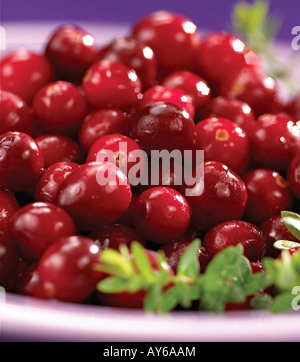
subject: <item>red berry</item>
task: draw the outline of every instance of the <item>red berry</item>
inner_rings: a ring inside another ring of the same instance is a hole
[[[93,64],[87,71],[84,76],[82,83],[82,87],[90,104],[98,108],[116,108],[124,110],[131,110],[138,102],[141,91],[141,82],[135,71],[131,69],[119,62],[114,62],[107,60],[100,60]]]
[[[300,156],[296,156],[292,161],[289,166],[288,168],[288,172],[287,177],[289,185],[294,195],[297,199],[300,199]]]
[[[11,221],[10,231],[23,259],[32,262],[38,261],[38,260],[47,247],[57,240],[63,237],[74,235],[76,231],[74,223],[70,216],[61,208],[50,203],[37,202],[33,203],[30,203],[24,206],[18,211],[14,215]]]
[[[19,205],[16,199],[13,194],[5,190],[0,189],[0,211],[1,209],[0,218],[0,234],[5,234],[9,231],[9,227],[10,221],[15,212],[19,209]]]
[[[18,280],[16,284],[16,292],[19,294],[33,297],[43,299],[48,299],[43,289],[43,286],[41,282],[37,263],[35,263],[26,268],[26,269],[23,274]]]
[[[36,142],[27,134],[19,132],[8,132],[0,135],[0,186],[9,190],[17,192],[26,191],[33,187],[43,169],[44,165],[43,155]]]
[[[231,220],[218,224],[207,232],[203,240],[203,245],[211,257],[215,256],[219,252],[230,246],[234,246],[238,244],[242,244],[244,248],[244,254],[249,260],[254,261],[261,260],[265,253],[266,241],[264,234],[259,228],[252,224],[241,220]]]
[[[48,298],[53,298],[69,302],[83,302],[91,295],[96,288],[97,282],[101,279],[102,275],[93,268],[95,264],[99,264],[99,259],[100,251],[99,246],[89,238],[81,236],[71,236],[60,239],[50,246],[46,250],[39,261],[38,266],[38,271],[41,281],[43,290]]]
[[[81,164],[84,160],[84,154],[77,142],[70,138],[62,135],[56,134],[45,134],[35,139],[43,155],[45,167],[46,168],[58,162],[71,162]]]
[[[110,163],[91,162],[82,165],[73,171],[61,185],[57,198],[57,204],[65,209],[72,217],[80,230],[93,230],[98,229],[103,226],[114,222],[121,216],[130,205],[132,193],[130,185],[126,177],[117,166]]]
[[[278,172],[268,169],[253,169],[245,174],[243,178],[248,192],[248,198],[247,207],[244,215],[246,220],[256,225],[260,225],[269,218],[275,216],[283,210],[291,210],[293,203],[293,199],[288,185],[285,179]]]
[[[87,112],[87,102],[82,92],[73,84],[65,81],[57,81],[46,85],[39,90],[36,94],[33,101],[33,106],[37,119],[38,125],[46,132],[50,132],[68,134],[74,134],[75,130],[79,129],[81,123]]]
[[[0,251],[1,249],[0,258],[0,286],[5,287],[9,280],[12,276],[17,266],[18,262],[18,253],[13,241],[8,233],[0,233]]]
[[[165,187],[154,187],[143,192],[136,200],[133,207],[133,222],[135,227],[142,235],[146,239],[158,243],[165,243],[178,237],[185,232],[189,225],[191,217],[191,209],[187,201],[180,193],[173,189]]]
[[[1,89],[9,91],[23,98],[25,102],[31,102],[36,92],[43,86],[53,80],[52,69],[50,63],[46,57],[25,49],[19,49],[9,54],[0,61],[0,79]]]

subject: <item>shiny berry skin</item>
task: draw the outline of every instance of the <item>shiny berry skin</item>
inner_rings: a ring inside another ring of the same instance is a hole
[[[176,104],[159,102],[148,105],[135,115],[132,121],[131,136],[138,142],[148,155],[150,155],[152,150],[166,150],[170,151],[179,149],[180,150],[191,150],[192,148],[194,129],[194,122],[186,110]]]
[[[181,15],[168,11],[156,11],[145,17],[135,24],[132,34],[134,38],[147,44],[154,52],[157,58],[157,62],[160,70],[166,70],[170,71],[182,69],[188,69],[192,68],[196,48],[199,42],[199,35],[196,25],[189,19]]]
[[[129,135],[129,116],[128,114],[117,109],[101,109],[91,113],[85,117],[78,134],[79,142],[83,149],[88,152],[93,143],[97,141],[100,138],[109,134],[117,133],[125,135]]]
[[[256,117],[266,113],[278,113],[282,111],[283,107],[278,98],[278,88],[275,80],[263,71],[261,67],[248,66],[243,68],[238,72],[228,73],[227,77],[223,80],[219,90],[221,96],[242,100],[250,105]]]
[[[71,162],[59,162],[53,164],[47,168],[45,170],[41,175],[35,187],[34,193],[35,201],[48,202],[52,203],[56,203],[57,194],[60,186],[70,173],[79,167],[79,164]]]
[[[217,161],[226,165],[239,175],[245,169],[250,158],[250,146],[247,134],[235,123],[227,119],[217,117],[213,117],[202,120],[195,125],[195,147],[199,150],[204,150],[204,156],[206,161]]]
[[[193,103],[192,98],[181,90],[177,88],[174,88],[161,85],[157,85],[147,89],[138,105],[138,110],[142,110],[146,106],[150,104],[158,102],[173,103],[185,109],[193,119],[195,113],[195,109]]]
[[[4,90],[0,90],[0,134],[10,131],[16,131],[25,133],[30,134],[33,130],[33,111],[25,102],[20,96]]]
[[[266,246],[266,239],[263,233],[259,228],[252,224],[241,220],[231,220],[218,224],[207,232],[203,240],[203,245],[211,257],[215,256],[219,252],[230,246],[234,246],[240,243],[244,246],[244,255],[251,261],[261,260],[264,255]]]
[[[69,302],[83,302],[91,295],[96,288],[96,284],[102,277],[101,273],[93,269],[94,264],[99,264],[100,247],[89,238],[81,236],[69,236],[58,240],[45,251],[38,263],[38,271],[41,281],[43,290],[47,297]],[[58,264],[57,260],[61,261]]]
[[[135,107],[140,97],[142,85],[140,80],[135,71],[129,68],[122,63],[118,62],[114,62],[107,60],[100,60],[93,64],[87,71],[84,76],[82,83],[82,88],[89,103],[93,106],[99,108],[116,108],[124,110],[130,110]]]
[[[80,164],[84,162],[85,155],[79,144],[72,139],[68,137],[58,134],[47,134],[37,137],[35,140],[39,147],[43,155],[45,168],[47,168],[55,163],[60,162],[72,162]]]
[[[51,65],[47,58],[43,56],[22,48],[11,53],[2,59],[0,63],[0,79],[1,89],[9,91],[21,97],[26,102],[30,103],[32,100],[36,92],[43,86],[53,80],[53,77]]]
[[[15,288],[17,293],[23,295],[29,296],[42,299],[48,299],[43,289],[38,270],[38,264],[36,263],[27,267],[23,274],[19,279],[16,284]]]
[[[294,157],[288,168],[287,179],[290,187],[294,195],[297,199],[300,199],[300,157],[299,155],[295,157]]]
[[[0,286],[6,287],[9,280],[13,274],[18,264],[18,253],[13,241],[8,232],[4,233],[0,232],[0,251],[1,249],[0,258]]]
[[[1,156],[0,163],[0,186],[14,192],[26,191],[33,187],[44,167],[44,161],[42,153],[34,139],[25,133],[17,132],[8,132],[0,135],[0,152]]]
[[[19,250],[21,257],[28,262],[36,262],[47,248],[51,244],[62,237],[73,235],[77,232],[73,221],[71,218],[62,208],[50,203],[38,202],[34,202],[24,206],[13,215],[10,226],[10,232]]]
[[[9,230],[10,221],[15,212],[19,210],[19,205],[16,199],[13,194],[5,190],[1,189],[0,190],[0,211],[1,209],[0,218],[0,234],[6,234]]]
[[[207,161],[193,169],[192,177],[196,179],[194,185],[190,186],[184,184],[182,188],[182,193],[190,204],[192,208],[192,223],[195,228],[199,230],[205,231],[220,223],[228,220],[241,219],[245,212],[247,201],[247,189],[242,179],[237,174],[224,164],[214,161]],[[197,177],[197,174],[201,175],[202,167],[204,172],[204,186],[202,177]]]
[[[142,235],[145,239],[157,243],[165,243],[178,237],[186,231],[189,225],[191,217],[191,210],[190,206],[184,197],[177,191],[173,189],[165,187],[154,187],[143,192],[137,199],[134,204],[132,213],[134,226]]]
[[[152,86],[156,83],[157,69],[157,64],[156,57],[153,51],[150,47],[143,43],[132,37],[118,37],[99,51],[99,59],[103,60],[104,59],[121,62],[129,68],[135,70],[141,81],[144,90]]]
[[[65,209],[75,221],[80,230],[96,230],[105,225],[115,222],[125,211],[130,205],[132,194],[130,185],[126,177],[117,166],[110,163],[91,162],[82,165],[72,172],[62,184],[59,190],[57,198],[57,204]]]
[[[45,132],[49,132],[67,134],[74,133],[74,129],[78,130],[81,123],[87,112],[87,102],[84,95],[76,86],[69,82],[63,81],[57,81],[46,85],[37,92],[33,100],[33,108],[37,119],[37,123]]]
[[[145,241],[138,232],[131,228],[123,225],[117,224],[112,224],[103,227],[103,228],[97,231],[94,231],[87,236],[92,239],[99,245],[100,249],[103,250],[110,248],[117,250],[119,250],[120,244],[124,244],[130,247],[131,243],[135,241],[139,242],[141,244],[146,247]]]
[[[275,171],[268,169],[253,169],[246,173],[243,177],[248,193],[248,198],[247,207],[244,215],[246,220],[256,225],[260,225],[269,218],[275,216],[282,211],[287,210],[291,210],[293,203],[293,199],[288,184],[281,174]]]
[[[75,83],[80,83],[83,76],[88,67],[92,65],[97,59],[97,48],[93,36],[79,26],[68,24],[60,27],[52,34],[46,45],[45,54],[50,61],[55,71],[56,78],[66,80]]]
[[[281,214],[280,214],[266,220],[260,227],[266,237],[266,256],[269,256],[275,258],[282,252],[278,249],[274,248],[273,244],[278,240],[285,240],[299,242],[299,240],[294,236],[293,236],[284,224],[282,220]]]
[[[255,117],[253,112],[251,108],[247,103],[237,99],[229,98],[219,96],[212,99],[205,105],[203,112],[203,118],[215,117],[219,117],[228,119],[234,122],[247,132],[252,126],[255,121]]]
[[[185,70],[180,71],[172,72],[163,79],[160,84],[164,86],[173,88],[177,88],[183,91],[187,95],[191,97],[193,104],[195,109],[198,109],[206,104],[210,100],[211,96],[211,90],[207,82],[202,78],[196,74]]]
[[[145,166],[145,158],[137,158],[137,155],[141,153],[144,155],[142,151],[140,146],[131,138],[127,136],[119,134],[112,134],[101,137],[97,140],[91,147],[86,158],[86,163],[98,161],[103,162],[110,162],[114,164],[119,167],[122,172],[129,178],[129,182],[135,178],[139,177],[135,172],[132,178],[130,172],[133,167],[137,166],[142,170]]]
[[[231,74],[240,70],[248,64],[257,63],[258,61],[258,56],[253,53],[245,44],[241,39],[234,35],[223,31],[209,32],[202,40],[197,52],[195,63],[196,70],[201,74],[205,75],[209,81],[216,83],[220,83],[226,75]]]
[[[258,118],[258,119],[254,124],[252,128],[248,133],[251,144],[253,161],[257,167],[270,168],[282,172],[286,172],[291,161],[300,149],[300,122],[294,122],[289,118],[284,116],[271,114],[265,114]]]

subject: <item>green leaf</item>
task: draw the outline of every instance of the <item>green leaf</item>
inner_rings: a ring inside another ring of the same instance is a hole
[[[144,248],[141,244],[137,242],[133,242],[131,245],[131,249],[134,256],[134,260],[140,272],[143,276],[147,282],[152,282],[154,278],[154,274],[152,266],[148,256]]]
[[[292,241],[286,240],[278,240],[273,244],[274,248],[281,250],[287,250],[291,248],[300,246],[300,243]]]
[[[153,285],[149,291],[148,292],[144,301],[144,309],[148,312],[152,312],[156,311],[161,297],[162,291],[162,289],[160,285]]]
[[[165,313],[172,310],[173,309],[177,306],[179,302],[178,299],[178,295],[176,286],[173,286],[165,291],[161,296],[160,298],[157,306],[158,312],[163,313]]]
[[[133,274],[134,270],[132,265],[130,261],[126,260],[118,251],[111,249],[106,249],[101,252],[100,257],[100,266],[101,270],[109,274],[111,274],[117,276],[122,276],[125,274]]]
[[[127,291],[130,283],[130,280],[122,278],[116,277],[107,277],[101,281],[97,284],[97,288],[100,292],[107,293],[118,293],[122,292]]]
[[[284,312],[290,310],[292,307],[292,302],[295,296],[290,292],[286,292],[280,294],[275,297],[269,308],[270,311],[274,313]]]
[[[200,271],[200,266],[198,258],[198,252],[200,245],[200,241],[199,239],[195,239],[186,249],[181,256],[177,266],[177,275],[182,276],[186,276],[192,278],[196,278],[198,275]]]
[[[294,269],[299,276],[299,285],[300,283],[300,249],[299,249],[293,254],[292,259],[292,261],[291,261],[293,269]]]
[[[299,241],[300,239],[300,216],[297,214],[293,212],[287,211],[282,211],[281,214],[284,225],[286,226],[293,236],[295,236]]]
[[[255,309],[269,309],[270,306],[273,300],[273,299],[270,295],[266,293],[262,293],[254,296],[251,298],[250,305]]]
[[[247,295],[252,295],[259,291],[260,291],[272,285],[272,279],[268,274],[264,272],[260,272],[260,273],[251,274],[249,277],[242,286],[243,292]]]
[[[268,257],[264,257],[262,260],[263,267],[267,275],[269,275],[273,281],[274,282],[275,282],[277,275],[277,270],[276,266],[274,262],[275,262],[274,258]]]

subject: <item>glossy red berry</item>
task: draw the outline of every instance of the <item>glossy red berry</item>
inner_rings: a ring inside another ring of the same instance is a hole
[[[165,243],[178,237],[186,231],[190,223],[191,215],[191,210],[190,206],[184,197],[177,191],[173,189],[165,187],[154,187],[145,191],[138,197],[133,206],[133,222],[135,227],[141,234],[147,240],[158,243]]]
[[[33,111],[25,102],[21,97],[8,91],[0,90],[0,134],[10,131],[16,131],[31,134],[33,130]]]
[[[246,208],[248,195],[246,187],[243,181],[237,174],[224,164],[214,161],[208,161],[194,168],[191,176],[195,180],[193,185],[184,184],[182,188],[182,193],[190,204],[192,208],[192,223],[196,229],[205,231],[220,223],[228,220],[241,219],[243,216]]]
[[[118,62],[114,62],[107,60],[100,60],[93,64],[87,71],[84,76],[82,83],[82,88],[84,91],[88,102],[95,107],[100,108],[116,108],[124,110],[131,110],[131,108],[135,107],[139,99],[142,85],[140,80],[135,71],[129,68],[122,63]]]
[[[85,151],[88,152],[93,143],[97,141],[100,138],[109,134],[117,133],[122,134],[128,136],[130,127],[129,122],[129,114],[117,109],[100,109],[89,114],[84,120],[79,131],[78,136],[80,144]]]
[[[16,244],[23,259],[32,262],[38,261],[43,252],[54,242],[62,237],[73,235],[77,232],[76,231],[74,223],[70,216],[61,208],[50,203],[34,202],[24,206],[18,211],[14,215],[11,221],[10,230],[12,236]]]
[[[130,185],[125,175],[121,172],[119,168],[113,164],[109,163],[91,162],[82,165],[72,172],[62,184],[59,190],[57,198],[57,204],[65,209],[72,217],[80,230],[93,230],[98,229],[105,225],[115,222],[125,211],[130,205],[132,193]]]
[[[195,147],[199,150],[204,150],[204,156],[206,161],[217,161],[226,165],[239,175],[247,167],[250,157],[250,146],[247,134],[243,129],[233,122],[227,119],[217,117],[213,117],[202,120],[195,125]]]
[[[37,263],[29,265],[24,272],[18,280],[17,280],[15,289],[18,294],[24,295],[37,298],[44,299],[48,299],[43,289],[43,286],[41,282]]]
[[[34,192],[34,196],[36,201],[56,203],[57,194],[60,186],[70,173],[79,167],[79,164],[71,162],[59,162],[53,164],[46,169],[41,175],[36,185]]]
[[[264,233],[266,237],[266,256],[269,256],[275,258],[280,255],[280,250],[275,248],[273,245],[277,240],[285,240],[298,242],[299,240],[294,236],[290,232],[284,224],[282,220],[281,214],[280,214],[266,220],[260,227],[260,228]]]
[[[13,274],[17,266],[18,262],[18,257],[19,259],[18,253],[13,241],[10,236],[8,232],[5,233],[1,232],[0,235],[0,251],[1,249],[0,258],[0,286],[5,287],[9,281]]]
[[[1,189],[0,190],[0,211],[1,209],[0,218],[0,234],[6,234],[9,230],[10,221],[15,212],[19,209],[19,205],[16,199],[13,194],[5,190]]]
[[[9,91],[21,97],[26,102],[31,102],[36,92],[43,86],[53,80],[53,77],[51,65],[47,58],[42,55],[33,52],[22,48],[15,51],[9,54],[0,61],[0,79],[1,89]]]
[[[178,88],[173,88],[161,85],[157,85],[150,88],[145,91],[141,100],[138,105],[138,110],[141,110],[148,105],[154,103],[158,102],[173,103],[185,109],[192,118],[194,117],[195,111],[194,105],[191,97]]]
[[[100,272],[94,270],[94,265],[99,264],[100,247],[89,238],[81,236],[71,236],[60,239],[50,246],[44,253],[38,263],[38,271],[41,281],[43,290],[47,297],[61,300],[69,302],[83,302],[91,295],[96,288],[96,284],[100,280],[102,276]]]
[[[286,172],[291,161],[300,149],[300,122],[293,122],[290,118],[283,116],[271,114],[266,114],[258,118],[258,119],[248,133],[251,143],[252,153],[252,157],[257,167],[269,168],[281,172]]]
[[[60,162],[71,162],[80,164],[84,162],[85,156],[83,151],[77,142],[70,138],[59,134],[46,134],[36,138],[35,140],[39,147],[43,155],[45,168],[47,168],[55,163]]]
[[[81,27],[72,24],[68,24],[60,27],[52,34],[46,45],[45,54],[50,61],[55,71],[56,78],[69,81],[76,83],[80,83],[83,76],[88,67],[92,65],[97,59],[97,49],[94,37]]]
[[[300,157],[299,155],[294,158],[293,159],[288,168],[288,170],[287,179],[290,187],[294,195],[297,199],[300,199]]]
[[[244,248],[244,254],[249,260],[254,261],[260,260],[264,256],[266,245],[266,240],[264,234],[259,228],[252,224],[241,220],[231,220],[218,224],[207,232],[203,240],[203,245],[211,257],[212,257],[224,249],[230,246],[234,246],[241,243]]]
[[[177,150],[192,150],[193,137],[194,131],[194,122],[186,110],[175,104],[170,103],[159,102],[148,105],[133,117],[132,124],[131,135],[150,156],[152,150],[166,150],[170,151]]]
[[[243,178],[248,192],[248,200],[245,215],[246,220],[257,225],[261,225],[265,221],[271,217],[275,216],[283,210],[291,210],[293,204],[293,200],[291,192],[287,183],[283,176],[277,172],[269,169],[253,169],[245,174]]]
[[[0,135],[0,187],[8,189],[8,190],[17,192],[26,191],[33,187],[43,169],[44,165],[43,155],[36,142],[27,134],[19,132],[8,132]]]
[[[100,59],[106,59],[112,61],[116,61],[120,62],[124,64],[129,68],[135,70],[141,81],[144,90],[152,86],[156,83],[157,71],[157,64],[156,57],[153,51],[150,47],[143,43],[132,37],[118,37],[99,51],[99,55]]]
[[[87,102],[82,92],[72,83],[64,81],[57,81],[46,85],[37,92],[33,100],[33,107],[37,120],[37,124],[46,132],[50,132],[68,134],[74,134],[75,130],[78,130],[82,121],[87,113]]]

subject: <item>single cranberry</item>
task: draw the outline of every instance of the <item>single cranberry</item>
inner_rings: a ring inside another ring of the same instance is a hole
[[[281,172],[286,172],[294,154],[296,155],[300,148],[300,122],[295,122],[288,118],[287,117],[273,114],[265,114],[258,118],[251,129],[248,132],[252,150],[252,157],[257,167],[269,168]]]
[[[283,210],[291,210],[293,203],[293,199],[288,184],[281,174],[275,171],[268,169],[253,169],[245,174],[243,178],[248,192],[248,199],[246,211],[244,216],[246,220],[256,225],[260,225],[271,217],[275,216]]]
[[[123,173],[128,177],[130,184],[137,184],[137,180],[140,176],[140,172],[144,170],[145,164],[145,155],[138,143],[131,138],[127,136],[119,134],[112,134],[101,137],[91,146],[86,159],[86,163],[98,161],[103,162],[110,162],[118,166]],[[137,167],[140,169],[134,172]],[[133,174],[131,176],[131,170]]]
[[[176,104],[160,102],[156,103],[150,104],[134,116],[132,123],[131,135],[150,156],[152,150],[166,150],[170,151],[177,150],[192,150],[193,137],[194,131],[194,122],[186,110]]]
[[[214,83],[220,83],[226,75],[231,74],[240,70],[248,64],[257,64],[259,59],[257,55],[247,47],[245,43],[241,39],[234,35],[223,31],[216,31],[214,32],[210,32],[206,34],[199,46],[195,60],[195,65],[197,72],[206,76],[208,80]]]
[[[159,69],[169,71],[183,69],[191,69],[192,67],[196,49],[199,42],[199,34],[196,25],[188,18],[178,14],[168,11],[156,11],[143,18],[134,26],[132,34],[139,41],[141,41],[148,45],[154,52],[156,56]]]
[[[242,179],[233,171],[227,166],[219,162],[213,161],[208,161],[194,168],[192,173],[188,179],[188,184],[186,179],[182,189],[182,193],[190,204],[192,208],[192,223],[196,229],[205,231],[222,222],[229,220],[240,219],[243,217],[247,203],[247,189]]]
[[[244,248],[244,255],[251,261],[261,260],[264,255],[266,246],[266,239],[263,233],[259,228],[252,224],[241,220],[231,220],[219,224],[215,226],[207,232],[203,240],[203,245],[211,257],[212,257],[224,249],[230,246],[234,246],[238,244],[242,244]]]
[[[70,138],[59,134],[45,134],[38,137],[35,140],[39,147],[43,155],[45,168],[47,168],[55,163],[60,162],[71,162],[80,164],[84,162],[85,155],[83,151],[77,142]]]
[[[8,132],[0,135],[0,186],[9,190],[17,192],[26,191],[33,187],[43,169],[44,165],[43,155],[36,142],[27,134],[19,132]]]
[[[132,194],[130,185],[126,177],[116,165],[110,163],[92,162],[81,165],[70,174],[60,187],[57,198],[57,204],[65,209],[74,219],[80,230],[93,230],[98,229],[105,225],[115,222],[126,210],[130,205]]]
[[[186,70],[179,71],[173,72],[168,75],[161,81],[161,85],[173,88],[177,88],[181,90],[192,99],[193,104],[195,109],[198,109],[202,107],[210,100],[211,96],[211,90],[207,82],[202,78],[196,74]]]
[[[9,230],[9,227],[10,221],[15,212],[19,209],[19,205],[14,195],[11,193],[5,190],[0,189],[0,211],[1,209],[0,216],[0,234],[2,233],[6,234]]]
[[[141,244],[146,247],[145,241],[138,232],[131,228],[123,225],[117,224],[112,224],[105,226],[99,230],[91,232],[88,236],[92,239],[98,244],[101,250],[105,249],[110,248],[117,250],[119,250],[119,245],[124,244],[130,247],[131,243],[135,241],[139,242]]]
[[[11,92],[21,97],[26,102],[31,102],[36,92],[43,86],[53,80],[52,68],[50,63],[44,56],[25,49],[19,49],[9,54],[0,61],[0,80],[1,88]]]
[[[37,298],[44,299],[48,299],[43,289],[43,286],[41,282],[37,263],[35,263],[27,267],[24,273],[23,274],[16,283],[16,292],[19,294]]]
[[[288,180],[289,185],[292,191],[296,198],[300,199],[300,157],[299,155],[295,157],[294,158],[288,168],[287,178]]]
[[[5,287],[9,280],[13,274],[18,263],[18,253],[13,241],[8,232],[4,233],[0,233],[0,251],[1,249],[0,258],[0,286]]]
[[[51,132],[67,134],[74,133],[74,129],[76,130],[80,128],[81,123],[87,112],[87,102],[82,92],[72,83],[64,81],[55,81],[57,82],[50,83],[41,88],[36,94],[33,100],[33,107],[37,120],[38,125],[46,132]]]
[[[292,235],[285,225],[282,220],[281,214],[279,214],[266,220],[260,227],[264,233],[266,237],[266,256],[269,256],[275,258],[280,254],[280,250],[275,248],[273,245],[277,240],[285,240],[298,242],[298,239]]]
[[[36,185],[34,192],[35,200],[38,201],[45,202],[56,203],[57,194],[61,184],[70,174],[73,171],[79,167],[79,164],[71,162],[59,162],[53,164],[46,169],[41,175]]]
[[[33,111],[25,102],[21,97],[8,91],[0,90],[0,134],[10,131],[16,131],[31,134],[33,130]]]
[[[154,187],[143,192],[137,199],[133,207],[133,222],[135,227],[142,235],[146,239],[158,243],[165,243],[178,237],[186,231],[190,223],[191,215],[191,209],[185,198],[177,191],[173,189],[165,187]]]
[[[221,96],[238,99],[249,104],[253,111],[256,117],[266,113],[277,113],[281,112],[283,108],[278,96],[278,87],[276,82],[272,77],[265,73],[262,67],[248,66],[243,68],[238,72],[228,73],[227,77],[223,80],[219,90]]]
[[[247,132],[252,127],[255,120],[254,114],[251,108],[247,103],[242,101],[238,99],[228,98],[220,96],[212,99],[204,106],[203,113],[204,118],[217,117],[226,118],[234,122]]]
[[[62,237],[73,235],[75,234],[76,230],[73,220],[71,218],[62,208],[50,203],[38,202],[28,204],[15,213],[11,221],[10,230],[13,238],[19,250],[21,257],[25,260],[32,262],[37,261],[49,245]]]
[[[135,71],[129,68],[122,63],[118,62],[114,62],[107,60],[100,60],[93,64],[87,71],[84,76],[82,83],[82,87],[90,104],[98,108],[116,108],[124,110],[131,110],[138,102],[141,92],[141,82]]]
[[[239,174],[243,172],[247,166],[250,158],[250,146],[248,137],[244,130],[236,124],[228,119],[216,117],[212,117],[203,120],[197,123],[195,127],[195,147],[199,150],[204,150],[204,156],[206,161],[217,161],[226,165],[235,172]]]
[[[156,83],[157,69],[157,64],[156,57],[153,51],[150,47],[143,43],[132,37],[118,37],[110,43],[104,47],[100,49],[99,54],[99,59],[106,59],[112,61],[116,61],[120,62],[124,64],[129,68],[135,70],[141,81],[144,90],[152,86]]]
[[[161,85],[157,85],[147,89],[138,105],[138,110],[142,110],[146,106],[150,104],[158,102],[173,103],[185,109],[193,119],[195,112],[193,103],[192,98],[181,90],[177,88],[173,88]]]
[[[85,151],[88,152],[93,143],[97,141],[100,138],[109,134],[117,133],[129,136],[129,115],[117,109],[101,109],[96,111],[95,111],[86,116],[80,128],[78,136],[80,144]]]
[[[96,288],[96,284],[102,278],[102,273],[94,270],[94,265],[99,264],[100,256],[100,248],[94,241],[89,238],[81,236],[71,236],[60,239],[50,246],[46,250],[39,261],[38,266],[38,271],[41,281],[43,290],[47,297],[69,302],[83,302],[91,295]]]
[[[83,76],[88,67],[94,63],[97,59],[97,49],[94,37],[85,30],[77,25],[68,24],[60,27],[52,34],[46,45],[45,54],[50,61],[55,71],[56,78],[66,80],[75,83],[80,83]]]

